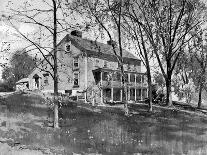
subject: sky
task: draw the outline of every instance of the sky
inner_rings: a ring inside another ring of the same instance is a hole
[[[0,49],[4,49],[9,47],[9,52],[0,52],[0,63],[4,63],[8,62],[8,58],[11,57],[11,56],[15,50],[23,48],[29,43],[23,39],[20,36],[19,38],[19,34],[16,30],[16,29],[11,26],[9,26],[10,24],[6,21],[2,20],[2,18],[1,17],[0,24]],[[23,0],[0,0],[0,16],[3,14],[8,14],[9,9],[7,7],[8,3],[13,6],[18,6],[19,3],[25,1]],[[32,34],[36,28],[35,27],[28,24],[22,23],[15,23],[15,27],[22,33],[26,35]],[[27,0],[29,1],[33,1],[35,2],[34,4],[40,8],[45,6],[38,6],[39,4],[39,2],[37,2],[42,0]],[[0,67],[0,78],[1,80],[2,67]]]
[[[0,20],[0,47],[3,47],[7,42],[10,46],[10,51],[8,55],[8,51],[6,54],[2,52],[2,54],[0,51],[0,61],[1,63],[7,61],[3,58],[6,58],[12,55],[13,52],[17,49],[24,48],[27,43],[26,41],[18,37],[17,38],[18,32],[7,23],[7,21],[4,21]],[[22,2],[25,1],[31,1],[34,7],[40,9],[48,9],[48,6],[43,6],[41,2],[42,0],[0,0],[0,16],[8,12],[7,6],[8,2],[11,6],[17,7],[20,1]],[[40,30],[38,28],[33,25],[29,24],[17,23],[15,26],[21,33],[30,35],[31,34],[35,32],[36,30]],[[83,33],[83,37],[86,38],[94,38],[94,36],[95,32],[91,33],[90,31],[90,34]],[[77,21],[77,18],[74,18],[70,17],[73,18],[69,20],[71,24],[72,23],[77,23],[77,22],[81,24],[81,19],[80,17]],[[1,77],[1,72],[2,68],[0,68],[0,79]],[[64,36],[60,37],[59,36],[59,40],[63,38]],[[51,0],[46,0],[49,2],[51,2]]]
[[[9,45],[10,53],[6,55],[1,52],[0,53],[0,61],[1,63],[7,60],[4,59],[8,57],[9,57],[13,51],[14,51],[17,49],[23,48],[27,42],[22,39],[21,39],[16,35],[18,34],[15,29],[10,26],[4,21],[0,20],[0,48],[4,47],[6,48],[8,48]],[[14,6],[18,4],[19,4],[20,1],[22,2],[23,0],[0,0],[0,15],[6,12],[8,12],[7,7],[6,7],[8,3],[13,3]],[[36,29],[30,25],[26,24],[18,24],[17,27],[19,31],[25,34],[31,34]],[[37,2],[42,0],[29,0],[27,1],[36,2],[33,4],[40,4]],[[85,37],[91,38],[94,35],[92,34],[91,34]],[[2,68],[0,68],[0,78],[1,80],[1,76]],[[207,0],[201,0],[204,2],[207,4]],[[5,44],[6,42],[8,46],[6,47]],[[40,8],[44,7],[45,6],[40,6]]]

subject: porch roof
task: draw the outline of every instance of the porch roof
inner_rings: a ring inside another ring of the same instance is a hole
[[[16,82],[16,84],[25,83],[29,82],[29,78],[22,78],[24,79],[20,79],[20,80]]]

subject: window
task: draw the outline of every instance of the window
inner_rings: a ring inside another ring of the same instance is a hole
[[[104,60],[104,67],[107,68],[107,62],[108,61]]]
[[[43,73],[44,79],[44,85],[49,85],[48,79],[49,75],[48,73],[44,74]]]
[[[102,80],[107,81],[108,81],[108,79],[109,73],[107,72],[103,72],[102,75]]]
[[[130,71],[130,66],[131,65],[127,64],[127,70]]]
[[[79,67],[79,62],[78,57],[74,57],[73,60],[73,68],[75,69]]]
[[[131,65],[130,68],[131,71],[135,71],[135,65]]]
[[[145,83],[146,81],[146,79],[144,75],[142,77],[142,83]]]
[[[141,100],[141,89],[138,89],[137,88],[136,93],[137,99],[136,97],[137,100]]]
[[[141,81],[141,75],[139,74],[137,75],[136,76],[136,83],[139,83],[140,85]]]
[[[147,98],[147,89],[143,89],[142,94],[143,99]]]
[[[130,100],[133,100],[134,102],[135,98],[135,90],[136,89],[132,88],[130,90]]]
[[[121,81],[121,73],[117,72],[114,72],[113,77],[113,81]]]
[[[125,82],[128,82],[128,73],[125,73],[124,78],[125,76]]]
[[[65,47],[65,51],[66,53],[71,51],[71,42],[67,43],[66,43]]]
[[[135,82],[135,74],[132,74],[131,72],[130,77],[130,82]]]
[[[72,93],[72,90],[65,90],[65,95],[66,93],[69,97]]]
[[[74,87],[79,87],[79,72],[78,74],[77,72],[73,74],[75,75],[73,76],[74,80]]]

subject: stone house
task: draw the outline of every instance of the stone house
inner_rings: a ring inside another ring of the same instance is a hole
[[[116,101],[123,101],[123,95],[121,82],[120,75],[120,70],[118,65],[117,60],[113,52],[112,47],[109,41],[105,44],[90,40],[82,38],[81,32],[77,31],[72,31],[71,34],[67,34],[60,42],[58,45],[58,66],[59,88],[59,92],[65,94],[72,96],[78,96],[79,99],[83,99],[87,102],[95,102],[100,103]],[[143,73],[141,73],[141,60],[137,59],[134,55],[124,50],[123,55],[124,65],[124,69],[126,73],[127,84],[129,88],[128,94],[129,98],[133,101],[141,100],[147,97],[147,86],[146,75]],[[28,77],[29,81],[29,89],[31,90],[38,89],[46,93],[53,93],[53,80],[51,75],[47,71],[52,70],[46,61],[42,61],[38,67],[34,69]],[[48,55],[51,63],[52,61],[52,57]]]

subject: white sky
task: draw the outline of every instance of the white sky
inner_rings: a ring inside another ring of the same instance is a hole
[[[0,45],[2,49],[2,43],[7,42],[9,42],[11,46],[10,49],[11,52],[14,51],[19,48],[23,48],[25,46],[26,42],[22,40],[17,37],[16,36],[17,33],[15,29],[9,26],[2,21],[0,21]],[[19,4],[20,1],[24,1],[22,0],[0,0],[0,16],[3,13],[8,11],[6,7],[7,4],[9,3],[13,3],[14,5]],[[25,34],[30,33],[34,31],[34,27],[32,27],[27,24],[21,24],[17,26],[19,30],[20,31]],[[5,61],[1,58],[3,58],[3,53],[0,53],[0,62],[1,62]],[[37,1],[42,1],[40,0],[30,0],[28,1],[32,1],[36,4],[38,4]],[[87,37],[91,38],[93,34],[89,34]],[[0,80],[1,78],[1,71],[2,69],[0,67]],[[207,4],[207,0],[201,0],[204,2]]]

